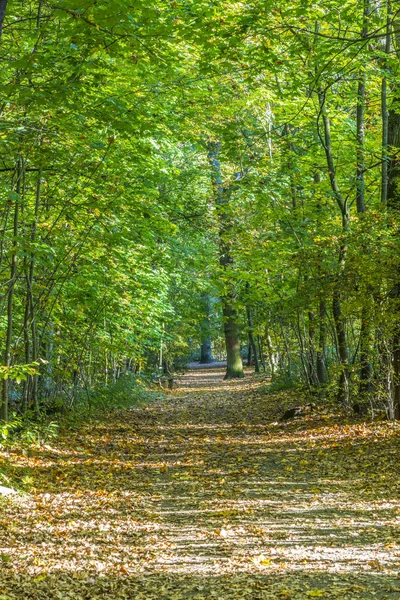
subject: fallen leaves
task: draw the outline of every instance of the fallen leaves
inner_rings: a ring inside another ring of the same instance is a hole
[[[343,600],[373,598],[399,599],[397,570],[400,535],[400,479],[397,473],[399,429],[383,424],[342,423],[334,414],[316,414],[292,423],[278,423],[276,416],[282,412],[282,403],[298,403],[291,392],[263,394],[264,381],[253,377],[239,382],[223,382],[220,372],[201,371],[187,376],[186,387],[153,404],[111,417],[107,422],[94,424],[63,436],[56,447],[44,447],[4,457],[14,476],[32,478],[31,496],[1,500],[0,527],[0,599],[129,599],[214,599],[266,600],[280,598],[295,600],[323,597]]]
[[[272,564],[271,560],[267,557],[265,555],[261,554],[261,555],[254,557],[253,556],[252,562],[256,565],[262,567],[268,567],[272,565]]]

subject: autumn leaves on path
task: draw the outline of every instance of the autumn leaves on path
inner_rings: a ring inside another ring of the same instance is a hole
[[[28,494],[1,500],[0,563],[0,599],[162,599],[293,599],[322,598],[355,599],[400,599],[400,482],[398,474],[399,428],[388,423],[372,424],[318,410],[304,418],[283,424],[278,420],[284,409],[300,401],[295,392],[269,393],[267,383],[250,375],[238,382],[223,382],[221,369],[203,369],[187,372],[177,390],[151,404],[112,415],[104,422],[92,423],[41,449],[30,449],[27,456],[12,452],[4,458],[17,477],[29,474],[33,487]]]

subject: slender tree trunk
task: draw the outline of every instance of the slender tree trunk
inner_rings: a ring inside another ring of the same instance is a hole
[[[362,217],[366,211],[365,196],[365,105],[366,77],[364,68],[363,67],[359,81],[357,95],[357,137],[356,160],[357,163],[356,174],[357,187],[356,192],[356,204],[358,216]],[[369,362],[370,346],[370,327],[369,308],[364,305],[361,310],[360,347],[360,384],[359,389],[361,393],[369,391],[370,387],[370,383],[371,367]],[[368,35],[368,23],[370,12],[370,0],[364,0],[364,5],[363,28],[361,34],[362,39],[366,39]]]
[[[364,306],[362,313],[360,335],[360,393],[366,393],[371,391],[371,381],[372,369],[369,358],[370,354],[371,336],[371,329],[368,309]]]
[[[249,344],[249,348],[251,348],[253,353],[254,359],[255,372],[258,373],[260,372],[260,368],[259,364],[257,348],[254,337],[253,330],[253,322],[251,308],[247,305],[246,310],[248,329]]]
[[[280,322],[280,326],[281,334],[284,344],[286,353],[287,361],[286,370],[286,374],[289,379],[291,379],[292,375],[292,361],[291,357],[290,346],[287,338],[285,329],[283,326],[282,322]],[[284,362],[282,359],[282,368],[283,372],[285,369]]]
[[[32,251],[29,272],[29,286],[30,308],[31,329],[32,351],[32,359],[35,363],[39,358],[38,349],[38,343],[36,325],[36,318],[35,305],[33,295],[33,287],[35,267],[35,256]],[[36,239],[36,233],[41,197],[42,171],[39,170],[36,189],[35,204],[35,217],[32,225],[31,238],[33,244]],[[37,413],[39,409],[38,388],[38,375],[32,375],[31,401]]]
[[[308,388],[311,392],[311,386],[309,368],[308,358],[306,350],[302,333],[300,319],[300,314],[298,310],[297,315],[297,331],[300,349],[300,356],[301,364],[304,375],[305,380]]]
[[[383,204],[386,204],[388,199],[388,141],[389,119],[389,115],[387,97],[387,75],[388,61],[386,57],[383,63],[383,69],[385,73],[382,79],[381,102],[382,124],[382,172],[381,195],[381,200]],[[391,21],[390,0],[386,0],[386,11],[387,15],[386,22],[386,33],[384,43],[384,49],[387,56],[390,54],[391,46]]]
[[[312,385],[318,384],[318,378],[316,366],[316,361],[315,338],[315,316],[312,311],[308,311],[308,364],[309,380]]]
[[[356,201],[357,211],[359,214],[364,213],[366,209],[365,204],[365,101],[366,83],[365,66],[364,64],[359,77],[357,96],[357,114],[356,125],[357,131],[356,166]],[[361,34],[361,38],[365,40],[368,35],[368,21],[370,13],[370,0],[364,0],[363,22],[363,26]]]
[[[249,340],[247,351],[247,366],[251,366],[252,360],[252,347],[250,342]]]
[[[338,354],[341,367],[338,389],[338,401],[342,403],[346,408],[350,408],[349,370],[349,366],[345,324],[342,312],[342,286],[343,274],[345,266],[347,249],[345,239],[343,240],[339,251],[338,264],[338,268],[332,302],[332,309],[336,331],[338,347]],[[320,137],[322,143],[325,151],[331,188],[338,206],[340,210],[342,219],[342,231],[345,238],[348,230],[350,217],[347,198],[342,197],[337,178],[332,148],[330,121],[325,104],[325,93],[320,90],[318,94],[320,109],[323,121],[323,133]]]
[[[274,353],[273,352],[271,337],[269,332],[267,328],[266,328],[265,332],[265,336],[267,347],[268,355],[268,359],[271,372],[271,379],[274,379],[275,373]],[[264,365],[264,371],[266,370]]]
[[[219,226],[219,241],[220,265],[226,276],[233,262],[230,250],[230,233],[231,227],[227,210],[228,206],[228,195],[222,184],[221,172],[218,154],[219,156],[220,144],[217,142],[209,142],[208,147],[208,156],[210,163],[218,212]],[[227,358],[227,367],[225,379],[240,378],[244,376],[242,359],[240,351],[240,343],[237,312],[235,308],[235,295],[233,287],[228,281],[225,288],[227,288],[222,297],[222,308],[224,323],[224,329]]]
[[[26,273],[26,280],[27,286],[25,302],[25,306],[23,326],[24,341],[25,359],[26,364],[31,364],[31,354],[29,318],[30,314],[29,284],[28,278]],[[24,382],[23,393],[23,399],[22,401],[23,409],[25,412],[28,408],[30,393],[30,377]]]
[[[358,213],[364,213],[366,209],[365,206],[365,147],[364,143],[365,133],[365,100],[366,78],[364,71],[360,76],[360,80],[358,85],[357,100],[357,137],[356,160],[357,164],[356,171],[356,204]]]
[[[326,309],[326,301],[321,299],[319,303],[319,338],[316,362],[317,364],[317,375],[320,386],[321,385],[325,384],[327,379],[326,372],[326,340],[327,336]]]
[[[400,85],[395,86],[392,103],[388,116],[388,151],[389,155],[388,166],[387,204],[389,209],[399,214],[400,210],[400,111],[399,107],[400,99]],[[395,324],[393,338],[393,379],[394,409],[396,419],[400,419],[400,318],[398,306],[396,306],[396,315],[397,321]],[[393,22],[393,28],[395,32],[394,40],[395,52],[400,59],[400,14],[397,12]],[[393,295],[397,303],[400,296],[400,274],[397,270],[396,280]]]
[[[332,311],[336,329],[338,354],[341,367],[341,372],[339,377],[338,396],[338,401],[342,403],[347,408],[349,408],[349,377],[348,364],[349,360],[346,337],[345,326],[341,309],[341,295],[337,286],[333,293],[332,306]]]
[[[259,359],[263,368],[263,372],[266,372],[266,364],[265,364],[263,348],[262,339],[260,335],[257,336],[257,341],[258,353]]]
[[[13,300],[17,271],[17,241],[19,226],[19,197],[21,190],[22,171],[23,169],[22,159],[20,157],[17,164],[17,178],[16,187],[17,197],[15,200],[13,226],[13,237],[11,253],[10,272],[10,279],[7,297],[7,321],[6,336],[4,354],[4,364],[7,368],[11,366],[11,351],[13,328]],[[0,414],[0,419],[4,421],[8,421],[9,387],[9,379],[3,379],[2,386],[2,402]]]
[[[202,342],[201,346],[201,350],[200,363],[203,364],[208,364],[214,362],[214,361],[211,350],[211,337],[209,336]]]
[[[0,38],[1,40],[3,30],[3,26],[6,14],[6,12],[8,0],[0,0]]]
[[[211,305],[210,298],[207,294],[203,294],[201,303],[203,308],[206,315],[202,324],[202,329],[203,337],[201,345],[201,352],[200,363],[205,364],[212,363],[214,360],[212,356],[211,347],[210,324],[210,307]]]

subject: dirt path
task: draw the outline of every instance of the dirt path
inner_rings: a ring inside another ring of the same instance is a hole
[[[286,406],[293,406],[298,400],[295,392],[268,394],[266,383],[251,377],[235,383],[222,382],[223,369],[195,369],[182,379],[180,388],[161,401],[113,416],[111,421],[85,427],[49,447],[30,451],[27,457],[12,454],[8,459],[21,476],[28,469],[35,490],[26,498],[3,500],[0,506],[0,599],[159,599],[164,600],[208,599],[282,599],[305,600],[309,598],[367,599],[400,599],[400,525],[399,430],[386,423],[370,425],[320,413],[286,424],[276,420]]]

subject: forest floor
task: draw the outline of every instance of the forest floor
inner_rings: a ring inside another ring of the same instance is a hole
[[[18,477],[29,472],[32,486],[28,494],[3,498],[0,503],[0,599],[48,600],[81,599],[181,600],[246,599],[400,599],[400,428],[387,422],[373,423],[320,410],[285,423],[278,420],[284,409],[299,403],[297,391],[269,393],[267,382],[251,375],[237,382],[222,382],[223,368],[190,370],[183,378],[178,389],[147,405],[116,413],[101,422],[83,425],[48,445],[22,453],[15,451],[2,458]]]

